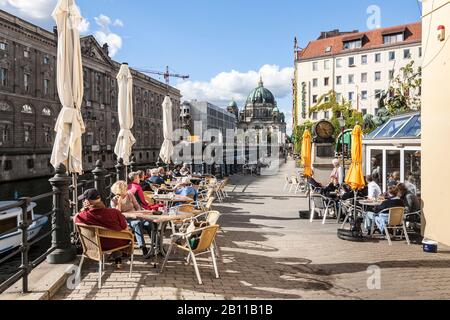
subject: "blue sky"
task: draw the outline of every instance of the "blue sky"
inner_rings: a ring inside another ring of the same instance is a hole
[[[166,1],[160,0],[76,0],[86,21],[86,33],[95,34],[100,41],[113,42],[114,59],[118,61],[128,61],[132,67],[161,70],[168,64],[172,71],[191,75],[191,79],[186,82],[173,81],[187,98],[207,99],[223,107],[232,97],[241,104],[247,93],[256,85],[259,74],[263,74],[266,85],[277,96],[279,105],[287,114],[288,119],[291,115],[291,89],[290,80],[293,64],[293,38],[297,35],[301,47],[307,46],[308,41],[316,39],[321,31],[334,29],[349,30],[367,30],[367,7],[377,5],[381,10],[381,27],[420,21],[420,9],[417,0],[347,0],[343,1],[329,0],[302,1],[296,0],[179,0]],[[57,0],[0,0],[0,8],[16,14],[49,29],[54,24],[50,17],[51,10]]]

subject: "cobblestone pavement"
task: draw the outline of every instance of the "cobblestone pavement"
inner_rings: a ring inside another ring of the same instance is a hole
[[[251,299],[450,299],[450,248],[440,248],[440,253],[433,255],[423,253],[420,245],[407,246],[405,241],[396,241],[391,248],[385,240],[357,243],[339,240],[336,235],[337,224],[331,220],[324,226],[319,220],[312,223],[298,218],[298,210],[306,208],[308,202],[300,196],[283,192],[284,174],[294,172],[294,162],[289,162],[277,176],[259,178],[238,176],[232,178],[234,184],[229,187],[229,199],[213,208],[223,213],[221,220],[222,230],[218,236],[221,257],[219,263],[220,279],[214,279],[211,262],[206,259],[199,262],[204,285],[197,284],[193,267],[184,265],[181,261],[171,261],[163,274],[158,274],[149,262],[138,256],[132,277],[128,278],[127,265],[119,272],[109,265],[103,277],[103,289],[97,289],[97,267],[95,263],[86,264],[83,268],[81,284],[73,291],[63,287],[53,299]],[[368,278],[378,274],[379,267],[381,289],[368,289]]]

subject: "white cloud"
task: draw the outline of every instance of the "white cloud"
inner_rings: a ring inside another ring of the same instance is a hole
[[[0,0],[0,8],[7,11],[12,12],[19,14],[25,18],[44,19],[42,20],[51,18],[51,14],[55,6],[56,6],[57,0]]]
[[[235,70],[220,73],[207,82],[195,81],[191,81],[179,82],[177,86],[185,99],[207,100],[211,102],[219,104],[229,102],[232,98],[238,102],[243,103],[249,93],[257,86],[260,76],[263,78],[264,86],[270,90],[275,95],[276,99],[282,99],[286,97],[291,93],[292,87],[293,68],[288,67],[282,69],[276,65],[264,65],[257,71],[240,72]]]
[[[110,26],[123,27],[124,25],[122,21],[118,19],[115,20],[113,24],[111,18],[103,14],[102,14],[94,18],[95,22],[100,28],[100,30],[96,31],[94,35],[101,46],[106,43],[109,45],[110,52],[110,56],[113,58],[122,47],[123,43],[122,37],[116,33],[115,33],[110,30]]]
[[[97,17],[94,18],[96,22],[100,27],[105,29],[109,29],[109,25],[111,24],[111,19],[107,16],[102,14]]]
[[[219,73],[207,82],[195,81],[180,81],[177,86],[183,96],[183,99],[190,100],[190,99],[205,100],[223,107],[229,103],[232,99],[236,100],[241,108],[245,102],[248,95],[258,84],[260,76],[263,78],[264,86],[272,92],[277,100],[280,110],[285,113],[286,120],[288,127],[288,131],[291,131],[292,115],[291,105],[292,81],[294,69],[291,67],[282,68],[276,65],[264,65],[257,71],[252,70],[245,72],[240,72],[235,70]]]
[[[113,25],[117,27],[124,27],[124,24],[122,20],[118,19],[115,20]]]
[[[90,26],[90,22],[86,19],[84,17],[80,24],[78,28],[79,32],[82,34],[87,34],[89,31]]]

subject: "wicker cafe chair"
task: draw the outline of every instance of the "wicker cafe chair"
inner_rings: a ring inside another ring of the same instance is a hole
[[[188,254],[188,258],[192,260],[199,285],[203,285],[196,258],[198,256],[210,253],[211,255],[213,265],[216,278],[219,278],[219,274],[217,264],[214,247],[214,241],[219,227],[218,225],[214,225],[203,228],[196,229],[185,233],[174,234],[172,237],[170,246],[160,271],[162,273],[174,248],[178,249]],[[196,237],[198,237],[197,245],[193,245],[191,240]]]
[[[379,214],[389,214],[388,220],[385,226],[383,231],[388,242],[391,247],[392,244],[391,236],[389,232],[391,229],[393,232],[393,237],[396,237],[396,231],[401,231],[400,238],[405,238],[408,245],[410,245],[410,240],[407,231],[405,221],[405,207],[395,207],[397,208],[392,208],[381,211]],[[372,225],[372,234],[374,233],[375,227],[375,221]]]
[[[127,251],[131,258],[130,263],[130,270],[129,275],[131,278],[134,256],[134,234],[130,231],[114,231],[103,228],[104,227],[85,225],[86,224],[75,223],[83,249],[83,253],[77,273],[77,280],[80,276],[82,266],[85,259],[86,258],[99,262],[99,270],[98,287],[101,288],[101,280],[103,273],[103,267],[105,263],[105,255],[120,251]],[[129,244],[107,251],[103,251],[101,245],[101,238],[106,239],[118,239],[130,241]]]
[[[154,193],[152,192],[147,192],[149,191],[145,192],[144,191],[144,196],[146,201],[151,205],[154,205],[155,204],[155,200],[153,199],[154,195]]]

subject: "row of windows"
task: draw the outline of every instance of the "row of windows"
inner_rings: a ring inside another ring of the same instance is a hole
[[[367,100],[369,99],[368,92],[367,90],[362,90],[360,94],[361,101],[362,100]],[[349,91],[346,98],[349,101],[354,101],[355,99],[355,92],[353,91]],[[374,91],[374,95],[375,99],[380,99],[383,91],[378,89]],[[319,96],[317,95],[313,95],[312,97],[312,101],[315,105],[318,101]],[[337,93],[336,96],[336,100],[338,101],[342,101],[343,96],[341,93]],[[329,97],[325,97],[325,102],[329,102]]]
[[[400,33],[384,35],[383,38],[383,44],[391,44],[391,45],[396,43],[403,42],[404,40],[404,32]],[[343,49],[346,50],[360,49],[363,45],[363,36],[360,37],[362,38],[348,41],[344,41],[343,45]]]
[[[381,71],[377,71],[375,72],[374,73],[374,81],[381,81],[382,79],[382,73]],[[360,78],[360,82],[363,83],[367,83],[368,81],[368,73],[361,73]],[[355,76],[354,74],[350,74],[347,78],[347,83],[350,84],[355,84]],[[336,76],[336,85],[342,85],[343,83],[343,77],[341,76]],[[319,79],[315,77],[312,81],[312,86],[315,88],[319,86]],[[329,86],[330,84],[330,79],[329,77],[325,77],[323,83],[324,86]],[[389,80],[392,80],[394,78],[395,72],[394,70],[389,70]]]
[[[411,49],[403,49],[403,59],[410,59],[412,56]],[[348,67],[356,67],[356,59],[353,55],[352,57],[348,57]],[[382,63],[382,53],[375,53],[373,57],[375,63]],[[362,55],[360,58],[360,65],[368,65],[368,55]],[[396,58],[396,51],[389,51],[388,54],[388,60],[393,62]],[[336,68],[343,68],[343,62],[344,58],[336,58]],[[331,60],[324,60],[324,70],[331,70]],[[313,71],[319,71],[319,62],[315,60],[312,64]],[[422,48],[420,46],[418,54],[420,58],[422,55]]]
[[[0,146],[5,146],[11,144],[12,142],[13,127],[11,123],[0,123]],[[35,134],[35,130],[34,125],[24,124],[23,128],[24,132],[23,137],[23,142],[26,144],[30,144],[34,142]],[[51,144],[53,141],[53,130],[49,125],[44,125],[43,132],[43,138],[42,142],[45,144]]]
[[[330,111],[324,111],[324,115],[323,118],[327,120],[331,119],[330,118]],[[317,112],[313,112],[312,115],[312,120],[318,120],[319,113]],[[362,115],[365,116],[368,112],[366,108],[362,108],[361,111]],[[379,109],[377,108],[375,108],[374,112],[375,116],[377,114]]]
[[[4,68],[0,68],[0,85],[3,86],[8,86],[9,84],[8,73],[8,69]],[[29,92],[31,88],[32,83],[31,79],[31,74],[27,73],[23,73],[23,87],[26,92]],[[43,81],[42,88],[45,95],[48,95],[49,93],[50,88],[51,84],[50,79],[44,79]]]
[[[7,51],[8,49],[8,44],[5,42],[0,42],[0,50],[3,51]],[[23,57],[25,58],[29,58],[31,57],[31,53],[29,49],[25,49],[24,51],[23,49]],[[45,55],[42,60],[43,64],[47,65],[50,64],[50,57],[47,55]]]

